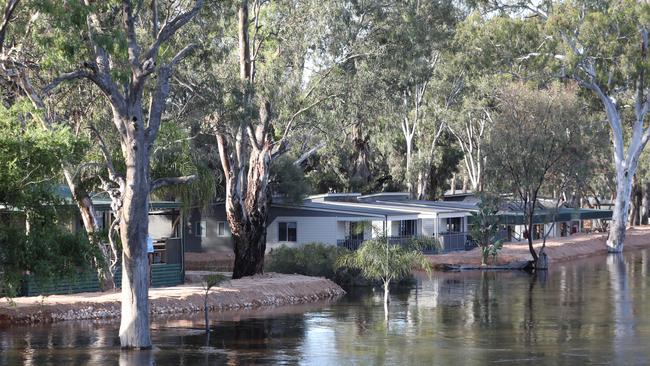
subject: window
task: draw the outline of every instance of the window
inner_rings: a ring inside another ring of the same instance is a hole
[[[206,221],[197,221],[195,225],[195,236],[200,237],[206,237],[207,232],[206,228],[207,226]]]
[[[402,220],[401,222],[400,220],[399,232],[399,236],[412,236],[416,235],[417,220]]]
[[[297,241],[297,226],[296,222],[279,222],[279,234],[278,241],[282,241],[295,242]]]
[[[460,217],[455,217],[453,218],[447,218],[447,232],[461,232],[462,230],[462,218]]]
[[[349,229],[349,238],[355,240],[363,240],[364,238],[364,223],[362,222],[350,222]]]
[[[230,235],[230,231],[228,226],[226,222],[224,221],[220,221],[222,222],[217,222],[217,236],[222,237],[229,237]]]

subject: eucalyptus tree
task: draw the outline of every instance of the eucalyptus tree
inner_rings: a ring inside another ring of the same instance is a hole
[[[332,31],[321,23],[330,21],[338,3],[318,3],[311,1],[243,1],[235,2],[236,8],[225,10],[234,17],[227,17],[214,27],[224,27],[213,31],[232,34],[238,43],[226,43],[223,56],[214,60],[207,77],[216,85],[233,85],[222,91],[208,86],[205,90],[213,99],[210,112],[205,118],[205,124],[216,137],[220,163],[225,179],[225,203],[227,219],[233,236],[235,257],[233,279],[263,272],[268,206],[271,195],[270,181],[272,164],[299,143],[300,133],[312,124],[309,118],[314,109],[338,97],[338,92],[329,92],[324,86],[336,67],[360,56],[352,47],[333,55],[323,53],[323,32]],[[312,146],[306,152],[319,150]],[[214,44],[213,40],[207,39],[208,44]]]
[[[47,72],[39,67],[39,59],[47,52],[47,45],[40,45],[38,41],[40,34],[34,34],[33,29],[38,19],[38,9],[28,2],[21,4],[20,0],[10,0],[5,3],[3,15],[0,24],[0,74],[3,87],[2,103],[7,107],[20,102],[21,98],[26,98],[32,102],[33,109],[23,111],[37,118],[45,130],[51,133],[57,133],[63,127],[70,127],[78,136],[80,131],[79,123],[70,117],[77,109],[66,110],[48,103],[48,98],[65,77],[57,77],[45,83],[40,81],[48,78]],[[102,290],[114,287],[113,275],[109,269],[110,256],[97,234],[99,229],[94,207],[86,186],[84,177],[88,166],[80,162],[73,164],[67,157],[59,162],[65,182],[69,188],[73,199],[77,206],[85,229],[91,242],[98,248],[98,255],[94,260]],[[62,99],[58,99],[59,104],[75,105]],[[77,107],[83,102],[80,97]]]
[[[633,180],[637,170],[640,156],[650,137],[650,126],[646,121],[646,116],[650,110],[650,87],[648,83],[648,36],[650,5],[644,2],[620,0],[591,2],[581,1],[554,4],[549,11],[538,11],[539,16],[547,18],[547,31],[559,44],[556,58],[562,61],[568,76],[576,80],[580,86],[591,92],[601,103],[611,130],[614,166],[616,171],[616,197],[607,245],[609,252],[619,252],[623,250]]]
[[[447,126],[456,139],[463,152],[463,162],[464,172],[469,181],[470,189],[481,192],[487,163],[484,146],[494,123],[493,118],[495,103],[495,95],[504,83],[513,80],[534,80],[541,84],[555,77],[547,59],[537,58],[521,59],[522,54],[533,53],[543,41],[542,31],[543,23],[536,19],[520,19],[504,15],[485,16],[477,12],[473,12],[458,24],[451,45],[453,57],[449,67],[451,73],[460,73],[463,83],[463,88],[458,102],[452,110],[452,116]]]
[[[187,3],[153,1],[151,8],[139,3],[126,0],[101,2],[66,2],[62,4],[40,3],[36,5],[44,19],[39,24],[38,34],[52,46],[49,62],[60,61],[69,67],[76,65],[75,69],[64,73],[54,79],[55,84],[79,79],[95,86],[101,93],[110,107],[113,127],[119,139],[121,153],[125,166],[125,174],[121,174],[115,167],[110,156],[105,154],[110,179],[116,184],[120,209],[119,222],[122,245],[122,303],[120,337],[122,347],[141,349],[150,347],[149,314],[146,244],[150,192],[160,187],[190,181],[192,177],[179,177],[150,179],[150,154],[157,137],[169,95],[169,86],[173,68],[195,48],[192,43],[175,52],[165,46],[176,32],[196,16],[203,4],[203,0]],[[145,94],[149,96],[148,105],[144,104]]]
[[[433,156],[438,138],[445,127],[446,120],[434,111],[434,104],[440,102],[434,96],[438,94],[449,95],[440,103],[447,108],[453,102],[461,87],[457,84],[452,85],[448,93],[444,92],[435,78],[441,75],[439,70],[450,55],[444,53],[446,41],[450,39],[457,18],[456,9],[452,3],[433,1],[429,2],[411,1],[401,1],[387,7],[386,22],[393,25],[386,32],[386,56],[379,59],[382,70],[376,77],[383,79],[394,102],[406,148],[405,182],[407,189],[413,197],[422,199],[426,194],[428,175],[428,166]],[[413,171],[414,159],[415,155],[421,163],[417,172]],[[421,141],[431,133],[431,141]],[[424,132],[427,126],[430,131]]]
[[[552,178],[555,186],[568,176],[580,158],[580,141],[581,131],[579,127],[584,113],[576,95],[575,88],[567,87],[555,84],[541,90],[515,82],[497,93],[497,112],[494,116],[494,123],[486,149],[490,163],[487,178],[490,187],[498,192],[512,192],[521,209],[528,234],[528,248],[536,266],[539,255],[533,246],[533,236],[536,212],[541,194],[553,189],[548,186]]]
[[[623,250],[632,187],[640,156],[650,135],[650,128],[645,121],[650,105],[647,78],[648,26],[647,15],[649,7],[648,3],[622,0],[612,1],[582,1],[562,2],[521,0],[507,1],[487,1],[493,9],[539,19],[545,23],[544,32],[546,36],[539,44],[538,50],[522,53],[521,59],[555,59],[560,65],[560,72],[566,77],[574,79],[598,101],[607,118],[612,137],[613,164],[616,172],[616,190],[614,212],[607,244],[609,252],[619,252]]]

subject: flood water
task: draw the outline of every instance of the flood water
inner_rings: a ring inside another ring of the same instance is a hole
[[[384,319],[381,294],[367,289],[352,291],[338,302],[237,313],[212,314],[213,330],[209,341],[202,329],[202,317],[155,319],[153,327],[154,350],[145,352],[120,352],[117,334],[118,323],[67,322],[44,326],[0,328],[0,364],[17,365],[238,365],[256,364],[353,365],[486,365],[581,365],[585,364],[650,365],[650,281],[647,276],[650,265],[650,251],[644,250],[562,264],[555,264],[546,276],[536,277],[517,272],[488,272],[436,273],[432,279],[422,277],[413,288],[395,289],[391,297],[388,323]]]

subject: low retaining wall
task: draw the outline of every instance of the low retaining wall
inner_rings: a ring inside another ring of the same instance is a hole
[[[212,289],[209,295],[209,311],[216,311],[255,308],[265,306],[277,306],[307,303],[325,300],[336,299],[346,293],[341,287],[324,278],[270,273],[231,281],[223,286]],[[90,319],[117,319],[120,315],[120,301],[121,295],[118,291],[109,293],[89,293],[69,295],[55,295],[47,297],[16,298],[13,305],[5,299],[0,299],[0,323],[32,323]],[[173,287],[151,289],[149,294],[150,300],[150,310],[152,315],[192,313],[203,311],[204,291],[200,285],[185,285]]]

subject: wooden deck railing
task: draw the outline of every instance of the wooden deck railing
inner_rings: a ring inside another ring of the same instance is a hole
[[[415,240],[419,240],[423,252],[429,254],[433,254],[441,252],[445,252],[465,250],[473,246],[468,233],[462,232],[453,233],[441,233],[436,236],[413,235],[411,236],[391,236],[387,237],[388,243],[395,245],[406,245]],[[366,239],[351,239],[347,239],[337,240],[337,246],[345,248],[353,251],[358,249]]]

